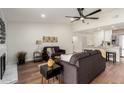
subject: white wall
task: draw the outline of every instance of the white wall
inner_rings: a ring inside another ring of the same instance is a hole
[[[74,45],[75,49],[75,51],[82,51],[82,49],[89,47],[94,47],[92,46],[96,47],[100,46],[102,43],[102,41],[107,41],[111,42],[112,36],[112,30],[104,30],[106,31],[102,30],[100,31],[96,31],[85,33],[87,32],[82,33],[84,32],[79,33],[81,32],[76,32],[77,39]]]
[[[106,30],[108,31],[104,31],[105,37],[104,36],[104,41],[106,41],[111,42],[112,38],[112,30]]]
[[[33,56],[33,51],[35,51],[37,47],[35,44],[35,41],[43,38],[41,37],[44,36],[57,36],[58,38],[58,43],[51,43],[43,44],[42,47],[44,46],[51,45],[49,46],[54,45],[52,46],[57,45],[61,46],[60,47],[60,48],[65,49],[67,53],[72,52],[72,33],[71,29],[72,30],[70,25],[58,24],[50,24],[34,23],[22,23],[14,22],[16,23],[12,22],[14,23],[10,22],[12,23],[8,23],[7,39],[8,43],[7,46],[8,44],[8,60],[12,62],[16,62],[16,53],[19,51],[26,51],[27,53],[27,60],[32,60]]]
[[[94,45],[94,34],[92,33],[90,33],[86,35],[86,37],[87,45],[90,46]]]
[[[73,52],[81,52],[82,50],[83,44],[82,40],[82,36],[81,36],[78,34],[77,34],[73,36]]]
[[[111,42],[112,36],[112,30],[100,30],[102,31],[97,31],[93,33],[89,34],[92,35],[92,39],[89,38],[92,43],[93,41],[93,45],[96,46],[96,47],[101,45],[102,43],[102,41],[106,41]]]
[[[75,33],[75,35],[74,35],[76,38],[74,42],[74,51],[77,52],[82,52],[82,50],[88,46],[89,44],[89,46],[94,45],[94,37],[93,33]]]
[[[96,31],[98,32],[94,32],[94,44],[96,47],[101,45],[102,43],[103,40],[104,42],[104,31]]]

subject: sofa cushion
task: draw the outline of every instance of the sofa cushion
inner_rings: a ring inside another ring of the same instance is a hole
[[[84,49],[84,52],[88,52],[89,53],[93,51],[94,50],[88,49]]]
[[[85,50],[83,51],[89,53],[89,55],[93,55],[98,53],[100,51],[96,50]]]
[[[52,48],[47,48],[48,55],[51,56],[53,52],[52,53]]]
[[[98,51],[96,50],[91,51],[89,53],[90,55],[94,55],[98,53]]]
[[[53,54],[55,54],[55,49],[53,48],[51,48]]]
[[[55,52],[59,52],[59,47],[54,47]]]
[[[89,56],[89,54],[84,52],[80,52],[82,53],[77,53],[72,56],[70,60],[70,63],[74,65],[76,65],[76,63],[77,63],[79,59],[84,58]]]

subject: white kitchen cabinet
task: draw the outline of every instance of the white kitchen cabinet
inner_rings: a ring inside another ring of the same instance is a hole
[[[104,41],[106,41],[111,42],[112,36],[112,30],[106,30],[108,31],[104,31]]]

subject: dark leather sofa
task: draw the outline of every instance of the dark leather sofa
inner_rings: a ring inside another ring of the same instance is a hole
[[[75,54],[71,57],[70,62],[66,62],[62,60],[57,60],[56,62],[62,66],[63,68],[62,78],[65,84],[87,84],[91,82],[93,80],[101,73],[105,70],[106,65],[106,61],[102,56],[100,51],[90,51],[86,52],[86,51],[84,52]]]
[[[47,60],[46,61],[49,59],[49,55],[48,54],[47,49],[50,48],[54,49],[54,54],[53,52],[51,56],[53,60],[54,58],[55,60],[55,56],[60,56],[61,54],[65,54],[67,52],[63,49],[60,49],[59,46],[47,46],[43,48],[43,51],[42,56],[43,60]]]

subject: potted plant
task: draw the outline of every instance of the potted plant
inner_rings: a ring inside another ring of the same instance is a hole
[[[18,65],[23,64],[25,64],[25,60],[26,56],[27,53],[22,51],[20,52],[18,52],[17,55],[18,62],[17,63]]]

